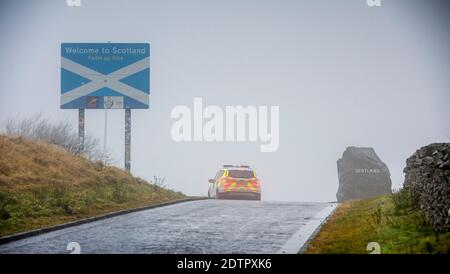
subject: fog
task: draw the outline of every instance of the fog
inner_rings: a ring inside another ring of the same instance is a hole
[[[373,147],[379,156],[389,167],[394,188],[402,185],[405,161],[416,149],[429,143],[450,141],[450,6],[447,0],[383,0],[381,7],[369,7],[365,0],[245,1],[185,1],[181,0],[157,1],[81,0],[81,7],[68,7],[65,0],[51,1],[1,0],[0,8],[0,123],[9,117],[26,117],[40,112],[55,120],[67,119],[77,123],[77,110],[60,110],[60,43],[65,42],[142,42],[151,44],[150,108],[146,110],[132,110],[131,169],[134,175],[150,180],[154,175],[166,178],[166,184],[189,195],[206,195],[209,180],[223,164],[248,164],[255,168],[262,182],[263,200],[310,201],[334,201],[338,183],[336,163],[347,146]],[[279,106],[279,146],[276,152],[260,152],[260,142],[175,142],[170,133],[175,121],[170,114],[177,105],[186,105],[192,110],[195,96],[203,99],[203,106]],[[109,110],[108,115],[108,146],[118,167],[124,167],[124,110]],[[103,138],[104,110],[86,110],[86,133]]]

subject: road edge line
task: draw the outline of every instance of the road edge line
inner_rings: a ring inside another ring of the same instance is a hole
[[[23,239],[39,235],[46,233],[63,229],[76,226],[83,224],[105,219],[118,216],[136,212],[155,208],[177,204],[182,203],[210,199],[207,197],[189,197],[187,198],[181,199],[165,202],[134,208],[121,210],[87,218],[48,227],[41,228],[33,230],[5,236],[0,237],[0,245],[9,243]]]
[[[330,205],[320,211],[309,221],[294,233],[289,239],[277,252],[277,254],[303,254],[310,242],[317,234],[320,230],[322,226],[335,211],[340,203],[327,203]]]

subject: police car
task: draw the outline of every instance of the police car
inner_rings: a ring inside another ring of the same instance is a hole
[[[218,171],[214,179],[209,179],[209,184],[208,197],[219,199],[242,199],[261,200],[261,189],[260,182],[256,175],[255,171],[248,166],[244,165],[224,165],[222,169]]]

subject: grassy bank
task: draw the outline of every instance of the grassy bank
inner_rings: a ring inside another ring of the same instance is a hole
[[[43,143],[35,143],[22,138],[17,138],[0,135],[0,237],[15,233],[58,224],[83,218],[90,217],[110,212],[184,198],[184,194],[152,185],[117,168],[105,166],[101,163],[93,163],[81,157],[75,156],[56,146]]]
[[[345,202],[337,209],[334,215],[330,218],[310,244],[306,252],[310,254],[331,253],[371,253],[365,249],[368,243],[376,242],[380,245],[382,254],[440,253],[450,253],[450,232],[444,233],[436,233],[430,225],[426,224],[425,220],[419,209],[411,204],[410,198],[404,190],[399,193],[365,200]]]

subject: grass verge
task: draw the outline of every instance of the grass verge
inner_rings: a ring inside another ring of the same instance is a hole
[[[343,203],[323,226],[321,230],[311,242],[305,253],[310,254],[359,254],[370,253],[366,248],[369,243],[374,242],[379,243],[381,254],[411,254],[450,253],[450,232],[442,233],[435,232],[431,226],[427,224],[422,214],[418,208],[411,204],[411,200],[406,191],[402,190],[398,193],[365,200],[351,201]]]
[[[56,146],[43,143],[36,143],[25,139],[0,135],[0,236],[51,226],[120,210],[133,208],[185,198],[186,196],[181,193],[153,185],[120,169],[89,161],[82,157],[75,156]]]

